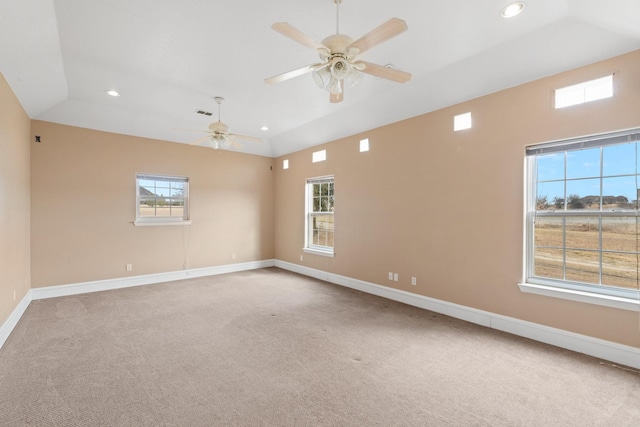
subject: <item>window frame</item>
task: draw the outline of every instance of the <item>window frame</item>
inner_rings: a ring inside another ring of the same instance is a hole
[[[333,175],[318,177],[308,178],[305,183],[305,220],[304,243],[303,252],[330,257],[334,257],[335,252],[335,180]],[[329,246],[313,244],[311,237],[313,231],[312,226],[314,217],[320,215],[324,216],[331,215],[334,219],[334,228],[331,232],[333,235],[333,246]],[[313,211],[313,201],[314,197],[313,186],[327,183],[333,185],[332,202],[330,211]]]
[[[527,147],[525,160],[524,241],[524,264],[523,279],[519,286],[521,291],[635,311],[640,311],[640,289],[602,284],[603,268],[602,253],[622,253],[603,248],[602,237],[603,230],[600,225],[603,219],[612,218],[635,218],[637,227],[640,222],[640,206],[636,203],[635,209],[605,210],[600,202],[599,210],[585,209],[568,210],[566,183],[577,179],[568,177],[565,168],[563,179],[554,179],[565,184],[563,208],[555,210],[538,210],[537,205],[537,160],[540,155],[555,153],[564,153],[566,163],[567,153],[583,149],[600,148],[600,162],[605,147],[635,142],[640,149],[640,128],[623,131],[553,142]],[[599,226],[598,231],[598,249],[588,249],[599,254],[598,268],[599,284],[593,284],[566,279],[566,250],[588,250],[584,248],[571,248],[566,245],[567,232],[566,218],[597,217]],[[534,272],[535,260],[535,222],[537,218],[562,218],[563,229],[562,233],[563,245],[563,279],[558,279],[536,276]],[[604,174],[601,163],[599,175],[594,178],[590,176],[579,179],[599,179],[601,202],[603,196],[603,181],[610,176]],[[636,201],[640,174],[640,156],[636,155]]]
[[[136,218],[134,222],[134,226],[149,226],[172,225],[191,225],[189,202],[189,178],[184,176],[178,176],[149,173],[136,173]],[[184,190],[182,199],[183,205],[183,216],[141,216],[140,207],[141,198],[140,189],[142,180],[146,180],[175,183],[184,183]]]

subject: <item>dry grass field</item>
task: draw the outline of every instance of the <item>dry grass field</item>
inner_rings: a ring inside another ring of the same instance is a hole
[[[604,218],[602,226],[602,284],[625,288],[638,289],[638,276],[639,246],[635,219],[619,218]],[[568,218],[566,228],[566,279],[600,285],[600,254],[599,247],[600,237],[598,219],[594,217],[586,218]],[[560,218],[540,218],[536,219],[535,236],[535,276],[563,279],[563,245],[562,224]]]
[[[153,216],[161,217],[183,217],[184,207],[182,206],[168,206],[170,205],[162,206],[151,207],[144,205],[140,205],[140,217],[155,217]]]
[[[312,244],[317,245],[333,247],[334,245],[334,215],[323,215],[321,216],[316,216],[316,220],[314,223],[314,228],[313,233]]]

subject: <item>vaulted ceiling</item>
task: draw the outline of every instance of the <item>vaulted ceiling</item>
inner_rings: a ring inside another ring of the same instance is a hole
[[[356,39],[392,17],[406,20],[409,30],[363,54],[361,59],[411,72],[414,78],[404,85],[366,75],[358,86],[346,89],[343,103],[331,104],[327,93],[316,86],[309,74],[274,85],[264,84],[265,78],[319,61],[316,53],[270,29],[273,22],[286,21],[318,41],[336,32],[336,6],[333,0],[0,0],[0,69],[31,118],[99,130],[183,143],[191,142],[199,136],[176,128],[203,129],[218,118],[214,96],[225,97],[221,119],[236,133],[261,137],[264,143],[243,142],[244,152],[274,157],[424,113],[536,79],[640,48],[640,0],[526,0],[524,13],[506,20],[499,13],[510,0],[343,0],[340,9],[340,31]],[[114,88],[122,94],[114,99],[104,92]],[[195,114],[198,109],[215,113],[212,117]]]

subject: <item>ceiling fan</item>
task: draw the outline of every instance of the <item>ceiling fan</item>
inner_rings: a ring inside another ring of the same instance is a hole
[[[356,59],[358,55],[363,53],[375,46],[394,37],[408,29],[406,22],[397,18],[392,18],[355,41],[348,36],[339,33],[339,6],[342,0],[332,0],[336,5],[336,34],[327,37],[319,43],[286,22],[278,22],[271,25],[274,30],[293,40],[317,51],[322,62],[306,66],[265,79],[266,84],[275,84],[311,72],[316,84],[330,93],[330,102],[337,103],[343,101],[345,82],[354,87],[361,79],[364,73],[402,83],[409,81],[412,77],[410,73]]]
[[[216,96],[214,99],[218,105],[218,121],[210,123],[208,130],[179,129],[187,131],[208,133],[208,135],[202,138],[200,138],[190,143],[192,145],[196,144],[198,145],[210,147],[216,149],[226,149],[232,147],[238,149],[242,149],[243,147],[238,140],[239,139],[255,142],[262,142],[262,139],[255,137],[237,134],[229,132],[229,127],[224,123],[220,121],[220,105],[224,102],[224,98]]]

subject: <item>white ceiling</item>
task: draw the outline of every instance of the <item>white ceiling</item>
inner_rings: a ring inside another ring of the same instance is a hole
[[[223,96],[222,119],[236,133],[263,137],[264,143],[243,142],[245,152],[274,157],[424,113],[536,79],[640,48],[640,0],[527,0],[525,12],[509,21],[500,17],[500,11],[510,0],[344,0],[340,8],[340,31],[356,39],[393,16],[406,20],[410,30],[361,55],[362,59],[411,72],[414,78],[405,85],[366,76],[357,88],[347,88],[344,102],[330,105],[327,93],[315,86],[309,74],[275,85],[265,85],[264,78],[317,62],[315,52],[271,30],[271,23],[284,20],[319,41],[335,32],[336,9],[331,0],[0,0],[0,68],[30,118],[111,132],[184,143],[200,136],[174,128],[204,129],[218,117],[214,96]],[[214,112],[214,118],[196,115],[197,108]],[[123,95],[115,98],[105,95],[106,89],[117,89]]]

